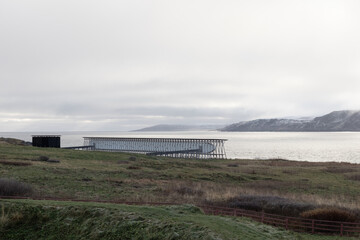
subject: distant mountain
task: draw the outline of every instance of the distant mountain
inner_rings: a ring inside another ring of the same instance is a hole
[[[161,125],[157,125],[140,129],[134,131],[191,131],[210,130],[217,130],[225,127],[223,126],[225,125],[175,125],[167,124],[163,124]]]
[[[225,127],[220,131],[360,131],[360,111],[335,111],[320,117],[317,117],[311,120],[278,119],[261,119],[236,123]]]
[[[246,121],[233,124],[229,125],[224,128],[220,130],[222,131],[295,131],[300,129],[303,123],[304,122],[300,120],[284,119],[257,119],[259,120]]]
[[[335,111],[320,117],[315,118],[306,125],[305,129],[308,131],[360,131],[360,111]]]

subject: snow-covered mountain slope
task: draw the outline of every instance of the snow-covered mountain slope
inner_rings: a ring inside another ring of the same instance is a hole
[[[317,117],[312,120],[305,120],[283,119],[261,119],[237,123],[229,125],[222,129],[222,131],[360,131],[360,111],[335,111],[320,117]]]

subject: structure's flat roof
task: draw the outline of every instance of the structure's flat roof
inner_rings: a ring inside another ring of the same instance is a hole
[[[229,139],[210,139],[202,138],[204,139],[190,138],[153,138],[149,137],[145,138],[141,138],[123,137],[82,137],[85,138],[102,139],[108,139],[131,140],[202,140],[219,141],[226,141]]]
[[[32,135],[32,137],[61,137],[61,135]]]

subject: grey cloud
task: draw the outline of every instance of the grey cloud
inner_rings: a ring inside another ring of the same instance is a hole
[[[227,123],[267,116],[312,115],[342,108],[360,108],[358,93],[360,89],[360,31],[360,2],[353,0],[322,0],[288,1],[284,0],[226,1],[186,1],[171,2],[163,0],[148,1],[138,0],[116,2],[108,0],[102,1],[35,1],[15,0],[0,2],[0,121],[5,129],[42,128],[71,128],[100,130],[118,126],[133,129],[132,125],[141,126],[159,123],[190,123],[197,120],[206,123]]]

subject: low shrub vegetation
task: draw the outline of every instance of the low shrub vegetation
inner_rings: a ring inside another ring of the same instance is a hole
[[[229,164],[226,166],[231,167],[235,167],[235,168],[239,166],[238,164]]]
[[[360,174],[355,174],[347,176],[347,179],[355,181],[360,181]]]
[[[332,221],[347,222],[354,222],[358,219],[357,218],[353,213],[346,210],[334,208],[319,208],[311,210],[302,212],[300,215],[305,218],[311,219],[322,220]]]
[[[34,160],[39,161],[48,161],[49,159],[49,157],[47,156],[40,156]]]
[[[138,170],[142,168],[139,166],[133,166],[135,165],[127,167],[127,169],[132,170]]]
[[[283,215],[287,216],[298,217],[300,213],[304,212],[304,211],[316,208],[316,206],[312,204],[300,202],[280,197],[274,196],[267,196],[245,195],[232,198],[224,202],[215,202],[215,205],[221,205],[226,207],[237,208],[256,211],[263,211],[267,213]]]
[[[31,146],[32,144],[29,142],[25,142],[25,141],[13,138],[6,138],[0,137],[0,143],[3,143],[15,145],[27,146]]]
[[[28,166],[32,165],[32,164],[28,162],[24,162],[10,161],[0,160],[0,164],[4,165],[19,166]]]
[[[17,181],[18,180],[4,178],[0,178],[0,195],[3,196],[26,196],[30,195],[33,191],[32,187],[28,184]]]
[[[355,172],[358,170],[355,168],[350,166],[348,167],[327,167],[325,171],[331,173],[344,173]]]

